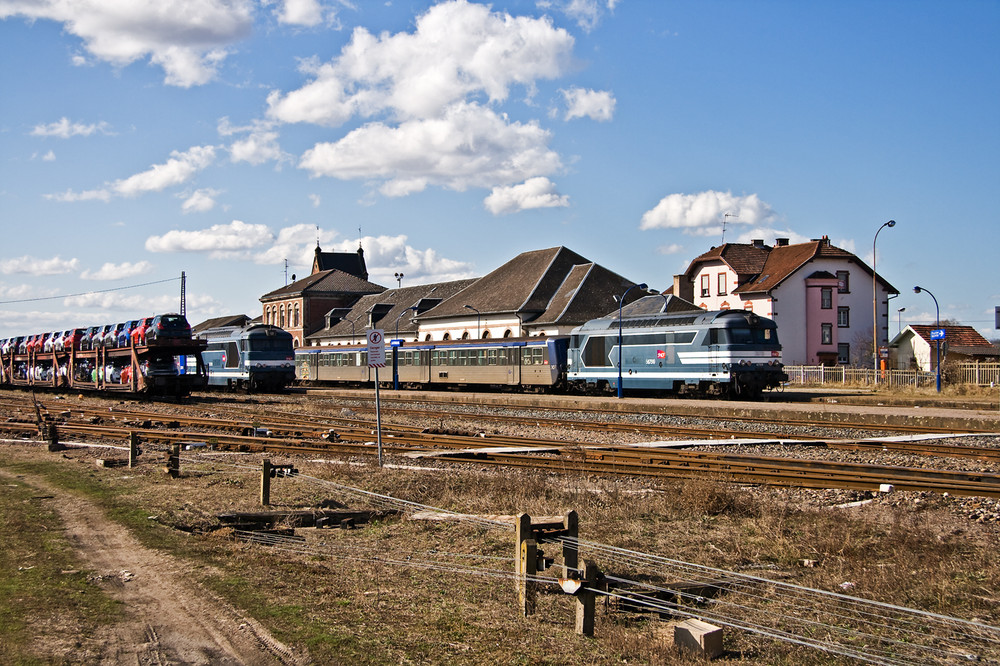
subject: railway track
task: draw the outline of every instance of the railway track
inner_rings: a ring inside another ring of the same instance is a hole
[[[753,456],[731,451],[683,450],[532,438],[433,432],[416,426],[388,425],[383,428],[383,451],[388,454],[440,458],[449,462],[505,465],[562,472],[659,478],[706,476],[735,482],[804,487],[876,490],[884,483],[900,489],[1000,497],[1000,474],[792,458]],[[225,417],[184,414],[189,405],[167,415],[123,407],[99,408],[38,402],[42,419],[56,424],[61,440],[69,437],[122,443],[135,431],[147,447],[199,442],[216,449],[314,455],[372,455],[373,422],[355,417],[276,412],[264,417],[241,414]],[[799,445],[866,451],[887,451],[930,456],[973,459],[991,463],[1000,462],[1000,448],[955,445],[931,441],[812,439]],[[0,428],[24,436],[39,432],[33,404],[2,402],[23,412],[23,419],[0,424]],[[705,429],[670,429],[673,436],[705,433]],[[768,443],[790,445],[790,437],[770,438],[752,433],[757,440],[779,439]],[[621,424],[624,430],[652,432],[647,425]],[[707,431],[715,440],[733,435]],[[257,436],[259,428],[267,429],[268,437]],[[441,412],[416,411],[442,418]],[[523,418],[526,423],[538,423],[538,418]],[[572,421],[568,428],[582,431]],[[552,427],[563,422],[552,418]],[[231,411],[216,407],[212,411]]]

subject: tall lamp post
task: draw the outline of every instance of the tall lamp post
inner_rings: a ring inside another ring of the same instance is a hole
[[[901,314],[907,309],[904,307],[897,309],[897,323],[898,333],[901,333]]]
[[[470,305],[466,304],[464,308],[472,310],[476,312],[477,316],[477,339],[481,338],[480,320],[481,322],[481,314],[479,310]]]
[[[622,325],[622,312],[624,302],[629,292],[634,288],[638,288],[645,291],[649,286],[644,283],[631,286],[625,290],[619,303],[618,336],[618,373],[617,396],[620,400],[623,396],[622,381],[622,348],[623,344]]]
[[[394,390],[399,390],[398,369],[398,354],[400,342],[398,329],[400,318],[409,311],[415,312],[419,309],[417,306],[410,306],[401,311],[397,318],[395,325],[395,335],[392,346],[393,350],[393,368]]]
[[[877,306],[877,274],[875,269],[876,265],[876,244],[878,236],[882,229],[887,227],[891,228],[895,226],[896,222],[894,220],[890,220],[879,227],[875,234],[873,241],[873,255],[872,259],[873,279],[873,365],[875,381],[878,382],[878,338],[877,331],[878,327]]]
[[[401,281],[404,276],[405,275],[401,272],[396,272],[395,274],[394,272],[394,277],[397,281],[397,288],[401,288]]]
[[[937,392],[941,392],[941,369],[940,365],[941,361],[941,344],[940,339],[936,340],[937,350],[937,363],[936,384]],[[914,286],[914,293],[921,293],[922,291],[928,293],[934,301],[936,310],[936,327],[940,329],[940,315],[938,303],[936,297],[928,290],[919,286]]]

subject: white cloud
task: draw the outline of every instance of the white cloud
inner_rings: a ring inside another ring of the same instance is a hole
[[[151,263],[146,261],[140,261],[138,262],[124,262],[120,264],[104,263],[98,271],[85,270],[80,274],[81,279],[90,280],[113,280],[127,278],[149,273],[153,267]]]
[[[318,208],[321,204],[321,199],[320,195],[314,194],[310,194],[308,198],[311,202],[314,208]]]
[[[60,120],[46,125],[44,124],[36,125],[30,133],[32,136],[51,137],[66,139],[76,136],[90,136],[98,132],[107,135],[113,134],[108,123],[104,122],[88,124],[70,122],[68,118],[62,117]]]
[[[215,199],[222,191],[211,188],[204,188],[197,190],[189,195],[180,195],[186,199],[182,204],[182,212],[185,214],[195,212],[206,212],[212,210],[216,204]]]
[[[436,5],[417,18],[414,32],[373,35],[363,28],[356,28],[351,40],[333,61],[319,66],[310,60],[303,63],[303,71],[314,76],[312,81],[300,89],[285,94],[275,91],[268,98],[269,116],[283,122],[306,122],[337,127],[356,114],[366,118],[387,113],[400,120],[434,117],[455,103],[472,95],[485,95],[492,103],[506,100],[512,85],[521,85],[533,93],[535,80],[556,78],[567,68],[574,40],[566,30],[554,28],[548,18],[513,17],[508,14],[492,12],[488,6],[454,0]]]
[[[656,250],[658,254],[667,255],[671,255],[683,253],[685,249],[683,245],[677,244],[669,244],[667,245],[659,246]]]
[[[539,0],[538,5],[544,8],[560,10],[577,23],[580,28],[587,32],[592,31],[598,24],[606,12],[612,12],[620,0],[571,0]]]
[[[41,160],[48,162],[57,160],[54,151],[50,150],[42,156]]]
[[[774,219],[775,215],[770,205],[760,200],[757,195],[735,196],[729,192],[709,191],[693,194],[672,194],[665,197],[652,209],[643,214],[639,228],[643,230],[660,228],[665,229],[680,229],[686,234],[703,236],[721,233],[724,221],[729,228],[733,225],[754,225]]]
[[[510,123],[489,109],[473,104],[462,103],[450,108],[443,118],[408,121],[395,128],[377,122],[356,129],[337,142],[318,144],[304,154],[299,165],[316,176],[324,175],[342,179],[386,180],[381,192],[387,196],[399,196],[424,189],[429,183],[460,191],[473,187],[489,187],[520,182],[537,175],[552,173],[562,167],[559,156],[547,147],[549,132],[539,127],[537,123]]]
[[[234,141],[229,147],[231,162],[246,162],[255,166],[271,161],[280,163],[290,160],[291,156],[281,150],[278,140],[279,135],[271,122],[256,122],[248,127],[238,128],[229,126],[227,118],[223,118],[219,125],[219,133],[225,135],[240,133],[246,133],[247,137]]]
[[[5,274],[56,275],[76,272],[79,262],[76,258],[65,260],[58,256],[48,259],[40,259],[27,255],[16,258],[0,260],[0,273]]]
[[[507,187],[495,187],[485,199],[484,204],[487,209],[495,215],[507,214],[535,208],[565,207],[569,205],[568,196],[558,194],[555,184],[545,177],[533,177],[520,184]]]
[[[279,22],[287,24],[311,27],[318,25],[324,21],[325,10],[320,0],[283,0],[277,14]]]
[[[112,183],[112,189],[119,195],[129,197],[152,191],[161,191],[166,188],[186,182],[198,172],[210,165],[215,160],[215,148],[211,146],[195,146],[184,152],[172,151],[170,160],[163,164],[154,165],[148,170]]]
[[[782,230],[769,227],[755,227],[748,230],[743,230],[736,236],[732,242],[741,243],[749,243],[753,240],[758,239],[764,240],[766,244],[773,244],[775,238],[788,238],[790,244],[797,244],[807,242],[811,239],[807,236],[800,234],[789,229]]]
[[[392,284],[395,280],[393,273],[404,272],[407,285],[463,279],[475,276],[471,263],[443,258],[434,249],[419,250],[407,244],[407,235],[392,236],[364,237],[362,243],[371,281],[382,284]],[[333,251],[347,252],[356,251],[358,244],[356,240],[346,240],[332,247]]]
[[[185,152],[173,151],[170,158],[163,164],[152,165],[149,170],[113,182],[102,188],[80,192],[69,190],[61,194],[44,194],[46,199],[64,202],[93,201],[95,200],[107,202],[116,196],[133,197],[147,192],[160,191],[169,187],[185,183],[215,160],[215,148],[211,146],[194,146]]]
[[[172,230],[160,236],[150,236],[145,243],[145,250],[152,252],[208,252],[212,258],[226,258],[245,257],[251,250],[270,244],[274,239],[273,235],[266,225],[255,224],[251,225],[238,220],[225,225],[214,225],[206,229],[192,231]]]
[[[307,224],[298,224],[280,229],[270,245],[265,250],[255,253],[251,258],[256,264],[271,265],[276,265],[288,260],[289,265],[297,269],[309,269],[312,265],[317,241],[323,247],[331,244],[336,236],[333,232],[318,231],[315,225]]]
[[[186,87],[203,84],[215,78],[218,66],[227,54],[225,47],[249,35],[252,27],[253,3],[249,0],[124,0],[113,2],[105,0],[36,0],[29,2],[15,2],[8,0],[0,3],[0,19],[22,16],[29,20],[47,19],[62,23],[65,31],[80,38],[85,49],[94,57],[118,67],[124,67],[141,58],[149,57],[151,62],[164,68],[166,84]],[[74,56],[74,63],[82,59]]]
[[[579,88],[561,90],[567,105],[567,109],[564,120],[587,117],[597,121],[610,121],[613,116],[616,104],[614,96],[609,91],[597,91]]]

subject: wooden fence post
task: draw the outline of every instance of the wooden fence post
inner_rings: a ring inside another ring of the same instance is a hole
[[[128,467],[133,469],[136,465],[139,452],[138,446],[139,440],[138,434],[134,431],[130,431],[129,436],[129,450]]]
[[[48,444],[48,451],[53,452],[63,450],[64,447],[59,443],[58,431],[55,423],[49,422],[45,428],[45,434]]]
[[[537,542],[533,539],[527,539],[521,543],[521,561],[522,571],[520,579],[519,601],[521,606],[523,616],[527,617],[534,614],[536,609],[537,583],[533,580],[537,573]]]
[[[260,491],[260,502],[262,506],[270,506],[270,477],[271,467],[270,460],[266,458],[262,462],[262,469]]]
[[[562,543],[563,568],[562,573],[562,578],[570,578],[575,576],[578,568],[579,556],[578,540],[579,526],[579,518],[576,510],[571,510],[564,515],[564,539]]]
[[[593,637],[595,625],[595,610],[596,592],[589,586],[594,584],[600,576],[600,572],[596,564],[589,560],[585,560],[583,565],[582,572],[583,587],[576,594],[576,633],[582,635]]]
[[[176,478],[179,476],[180,460],[180,445],[175,444],[170,446],[170,450],[167,456],[167,466],[165,469],[166,473],[172,478]]]

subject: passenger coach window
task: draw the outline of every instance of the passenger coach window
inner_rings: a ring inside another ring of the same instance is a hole
[[[240,354],[236,342],[228,342],[226,346],[226,368],[232,368],[239,367],[240,361]]]

